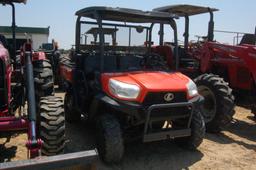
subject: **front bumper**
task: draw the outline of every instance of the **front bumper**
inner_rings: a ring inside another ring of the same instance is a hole
[[[135,116],[137,120],[140,120],[144,125],[143,138],[143,142],[147,142],[163,140],[173,138],[189,136],[191,135],[191,129],[190,127],[193,115],[197,108],[202,104],[204,100],[202,96],[198,96],[192,99],[187,102],[176,103],[160,104],[154,104],[147,107],[136,103],[128,102],[119,102],[108,97],[109,96],[105,96],[100,99],[112,110],[120,112],[131,116]],[[161,129],[157,131],[151,131],[152,122],[156,122],[170,120],[178,120],[180,119],[187,119],[186,126],[182,129],[175,129],[169,128],[165,129]]]

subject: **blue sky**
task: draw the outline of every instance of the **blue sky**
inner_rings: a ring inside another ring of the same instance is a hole
[[[250,0],[243,1],[233,0],[121,0],[49,0],[28,0],[27,5],[17,5],[17,26],[46,27],[50,26],[50,34],[49,41],[53,38],[59,42],[61,48],[70,48],[72,43],[74,45],[75,25],[76,16],[73,14],[78,10],[85,7],[98,5],[102,6],[121,7],[135,8],[145,10],[149,10],[161,6],[175,4],[189,4],[200,5],[218,8],[220,11],[215,13],[215,29],[222,30],[227,30],[245,32],[254,32],[256,24],[256,10],[255,12],[256,0]],[[195,39],[193,35],[206,35],[207,31],[207,25],[209,17],[206,13],[205,15],[193,17],[191,19],[190,39]],[[11,25],[11,12],[10,7],[4,7],[0,6],[0,25]],[[230,42],[232,38],[225,36],[222,34],[216,34],[216,40],[223,42]],[[178,21],[179,37],[182,41],[182,34],[184,29],[183,20]]]

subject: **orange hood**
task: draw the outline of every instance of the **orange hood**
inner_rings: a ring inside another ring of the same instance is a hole
[[[178,72],[169,73],[165,72],[157,71],[152,71],[148,72],[143,71],[139,72],[119,73],[106,73],[102,75],[103,89],[103,90],[109,94],[108,87],[108,85],[109,79],[113,79],[124,83],[133,84],[139,86],[141,90],[140,95],[138,100],[143,100],[143,99],[148,92],[152,92],[175,91],[187,91],[187,89],[186,85],[189,81],[190,79],[186,76]]]

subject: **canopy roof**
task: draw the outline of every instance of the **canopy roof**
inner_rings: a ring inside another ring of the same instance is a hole
[[[116,28],[102,28],[103,34],[108,35],[112,35],[114,33],[118,31],[118,29]],[[100,30],[98,27],[94,27],[90,29],[85,33],[88,34],[99,34]]]
[[[181,4],[179,5],[173,5],[161,7],[153,9],[153,11],[164,12],[166,12],[178,15],[179,16],[183,17],[187,15],[190,16],[200,14],[207,13],[211,11],[211,12],[218,11],[218,9],[214,8],[205,7],[192,5]]]
[[[177,18],[177,16],[173,14],[169,13],[160,12],[154,11],[145,11],[133,9],[123,8],[117,8],[98,6],[94,6],[96,7],[88,7],[80,10],[76,12],[76,16],[77,15],[81,17],[87,17],[93,19],[97,19],[97,14],[103,20],[117,21],[126,22],[140,23],[159,22],[157,23],[163,22],[167,23],[170,22],[171,18]]]
[[[4,4],[17,3],[24,3],[25,4],[27,0],[0,0],[0,4]]]

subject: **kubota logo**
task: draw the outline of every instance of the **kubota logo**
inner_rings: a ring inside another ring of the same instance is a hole
[[[168,93],[164,95],[164,100],[168,102],[172,101],[174,98],[174,94],[172,93]]]

